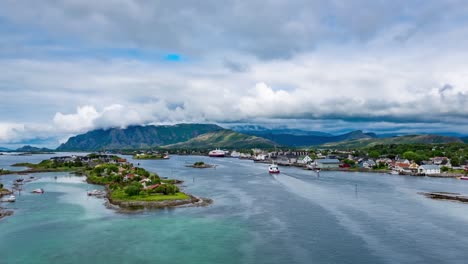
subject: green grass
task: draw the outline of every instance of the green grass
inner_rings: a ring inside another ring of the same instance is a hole
[[[111,197],[113,200],[122,201],[159,201],[174,200],[178,200],[189,199],[190,197],[186,194],[182,192],[179,192],[173,195],[154,194],[148,195],[142,195],[128,196],[122,189],[119,189],[111,191]]]

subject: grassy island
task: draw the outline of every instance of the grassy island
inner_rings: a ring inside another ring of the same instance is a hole
[[[215,167],[214,165],[203,163],[205,162],[199,161],[191,165],[188,165],[188,167],[199,168],[211,168]]]
[[[132,157],[135,159],[139,159],[143,160],[148,159],[169,159],[169,156],[165,154],[153,153],[140,153],[142,154],[137,154]]]

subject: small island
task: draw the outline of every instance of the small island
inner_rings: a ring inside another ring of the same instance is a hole
[[[193,164],[189,165],[187,165],[187,167],[198,168],[211,168],[215,167],[215,165],[209,164],[207,164],[201,161],[198,161]]]
[[[18,163],[13,166],[24,166],[30,168],[19,173],[32,172],[57,172],[59,171],[72,172],[79,175],[86,175],[88,183],[104,185],[107,193],[105,195],[111,205],[126,209],[162,208],[180,206],[195,206],[208,205],[212,201],[205,198],[200,198],[181,192],[177,185],[183,181],[172,179],[162,179],[155,173],[151,173],[144,169],[139,167],[135,167],[132,163],[127,162],[127,160],[114,155],[90,154],[86,156],[74,156],[54,157],[48,160],[44,160],[37,164],[25,163]]]
[[[169,155],[167,154],[157,153],[149,152],[147,153],[139,153],[134,155],[133,157],[134,159],[147,160],[167,159],[169,159]]]
[[[440,192],[421,192],[423,193],[418,193],[432,199],[439,200],[449,200],[461,202],[466,203],[468,203],[468,196],[464,195],[459,194],[461,193]]]

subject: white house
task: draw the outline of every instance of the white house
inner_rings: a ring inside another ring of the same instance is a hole
[[[432,174],[439,174],[440,172],[440,167],[437,165],[420,165],[418,169],[418,173],[427,174],[425,175]]]
[[[306,155],[307,156],[302,156],[297,159],[297,163],[300,164],[308,164],[312,162],[313,161],[311,157],[310,159],[310,156]]]
[[[238,158],[240,157],[241,153],[234,150],[233,150],[230,155],[231,157]]]

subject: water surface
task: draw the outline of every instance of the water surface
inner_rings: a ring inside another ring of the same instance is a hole
[[[281,167],[283,173],[273,176],[267,173],[267,165],[245,160],[188,156],[172,156],[170,160],[146,160],[134,161],[143,167],[160,175],[184,180],[183,189],[195,195],[212,198],[215,203],[208,207],[170,209],[152,211],[131,215],[120,214],[105,208],[102,200],[86,196],[86,190],[100,187],[86,184],[83,178],[63,173],[48,173],[34,174],[40,179],[27,184],[15,204],[2,205],[14,209],[16,214],[0,221],[0,243],[1,261],[8,263],[262,263],[465,263],[468,258],[468,204],[431,200],[416,193],[423,191],[448,191],[468,194],[468,183],[464,181],[423,177],[408,177],[368,173],[321,172],[319,177],[312,171]],[[217,165],[216,169],[193,169],[184,166],[200,160]],[[41,161],[44,156],[17,156],[19,162],[30,160]],[[9,184],[18,176],[0,176],[0,183]],[[42,195],[29,194],[34,188],[44,188],[47,192]],[[0,155],[0,167],[8,165],[4,158]]]

